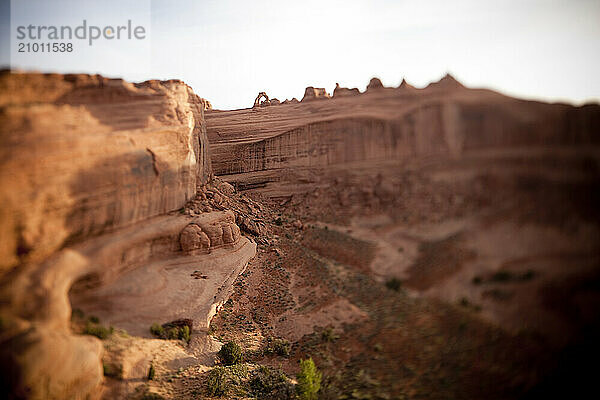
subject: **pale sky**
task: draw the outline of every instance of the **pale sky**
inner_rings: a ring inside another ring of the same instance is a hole
[[[371,77],[376,76],[387,86],[397,86],[403,78],[419,88],[449,72],[469,87],[485,87],[523,98],[577,103],[600,100],[600,0],[434,0],[305,1],[161,0],[107,0],[100,2],[65,0],[12,0],[12,19],[3,0],[1,34],[5,43],[0,55],[0,64],[9,64],[7,21],[11,22],[12,67],[45,71],[98,73],[134,81],[177,78],[191,85],[196,93],[212,102],[215,108],[225,109],[250,107],[259,90],[279,99],[302,97],[305,86],[326,87],[331,93],[336,83],[363,90]],[[85,18],[89,23],[101,25],[119,24],[128,19],[149,29],[144,41],[99,42],[91,47],[79,44],[73,54],[14,55],[16,26],[27,24],[78,24]]]

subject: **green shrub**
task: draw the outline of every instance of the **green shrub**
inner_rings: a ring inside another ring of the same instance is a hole
[[[96,316],[90,316],[89,319],[89,321],[96,324],[100,323],[100,319]]]
[[[476,285],[478,285],[482,283],[483,282],[481,277],[480,276],[476,276],[472,278],[472,283]]]
[[[261,366],[254,377],[249,381],[250,390],[253,396],[259,399],[290,399],[294,398],[294,386],[282,371],[273,369],[263,366]]]
[[[112,333],[113,329],[104,327],[105,326],[94,324],[88,322],[85,327],[83,331],[83,334],[95,336],[96,337],[103,340],[109,337]]]
[[[391,290],[397,291],[397,292],[401,289],[402,285],[402,281],[399,279],[395,277],[386,281],[386,287]]]
[[[149,379],[147,380],[154,380],[156,372],[155,369],[154,365],[151,362],[149,369],[147,378]]]
[[[301,400],[316,400],[318,391],[319,392],[322,375],[320,371],[316,367],[311,357],[306,360],[300,360],[300,371],[297,375],[297,379],[296,392]]]
[[[187,322],[188,321],[191,325],[192,321],[191,320],[179,320],[161,325],[157,323],[152,324],[150,328],[150,332],[155,336],[161,339],[175,340],[179,339],[184,340],[189,343],[191,336],[191,330],[190,326]]]
[[[211,370],[207,377],[206,384],[207,394],[210,396],[223,396],[227,395],[247,397],[247,386],[244,381],[248,378],[248,367],[244,364],[238,364],[225,367],[218,366]]]
[[[190,330],[188,326],[183,326],[179,331],[179,338],[189,343],[190,339]]]
[[[210,371],[207,381],[207,389],[208,395],[213,396],[222,396],[227,395],[230,389],[230,381],[229,374],[226,368],[222,367],[216,367]]]
[[[161,338],[164,336],[164,329],[160,324],[156,323],[154,323],[150,328],[150,332],[155,336]]]
[[[103,363],[103,372],[104,376],[110,377],[116,379],[122,379],[123,370],[122,369],[122,365],[118,365],[111,363]]]
[[[326,327],[321,333],[321,340],[324,342],[329,342],[329,343],[333,342],[338,339],[339,339],[339,335],[335,334],[333,327]]]
[[[240,363],[242,360],[242,351],[239,345],[233,341],[230,341],[223,345],[217,354],[218,358],[226,365],[232,365]]]
[[[275,354],[284,357],[288,357],[290,353],[290,342],[284,339],[274,338],[268,338],[266,346],[264,350],[264,354]]]
[[[169,328],[166,332],[167,339],[172,340],[180,339],[179,338],[179,329],[175,327],[171,328]]]

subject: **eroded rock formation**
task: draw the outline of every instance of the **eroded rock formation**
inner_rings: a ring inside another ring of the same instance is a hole
[[[375,77],[373,77],[367,86],[366,90],[369,91],[381,89],[385,88],[384,87],[380,79]]]
[[[308,101],[317,100],[328,99],[331,97],[330,96],[324,88],[315,88],[311,86],[310,86],[305,89],[305,92],[304,96],[301,101],[303,102]]]
[[[194,256],[197,263],[219,267],[203,291],[205,298],[195,293],[195,299],[203,298],[193,313],[205,325],[220,298],[216,290],[242,269],[255,252],[255,245],[240,237],[233,214],[222,211],[196,217],[175,212],[196,196],[197,188],[209,182],[212,175],[203,111],[209,105],[181,81],[149,81],[138,84],[92,75],[16,74],[5,72],[0,75],[0,210],[2,241],[0,248],[0,327],[2,371],[1,390],[18,398],[51,399],[98,398],[103,379],[100,342],[93,337],[72,335],[69,322],[71,311],[69,295],[86,297],[90,281],[98,292],[119,284],[122,275],[164,260],[175,265],[181,256],[180,233],[187,226],[199,226],[207,237],[209,249],[219,249],[207,260],[205,254]],[[165,296],[163,306],[166,313],[174,309],[173,296]],[[117,310],[104,308],[107,320],[119,314]],[[153,264],[154,271],[166,267]],[[96,303],[80,302],[91,308]]]
[[[264,92],[260,92],[257,96],[254,101],[253,107],[269,106],[271,104],[268,95]],[[264,99],[264,100],[261,99],[265,98]]]
[[[359,95],[360,91],[356,88],[351,88],[351,89],[343,87],[340,86],[339,83],[336,83],[336,86],[334,90],[333,96],[334,98],[339,97],[350,96]]]
[[[5,74],[0,75],[1,141],[0,201],[2,205],[2,245],[0,249],[0,268],[4,270],[20,263],[42,260],[66,242],[126,225],[179,208],[195,195],[197,184],[207,182],[211,174],[210,161],[201,101],[188,86],[179,81],[150,81],[135,85],[121,80],[85,75]]]
[[[434,88],[438,88],[450,90],[455,89],[464,89],[465,87],[457,80],[451,74],[447,73],[440,80],[436,82],[432,82],[428,87]]]
[[[205,111],[212,110],[212,104],[207,99],[201,98],[201,101],[203,105],[203,110]]]
[[[234,245],[240,240],[240,229],[235,222],[235,215],[230,211],[225,213],[224,218],[218,221],[203,222],[197,222],[191,223],[181,232],[180,239],[182,250],[185,252],[191,253],[197,250],[209,252],[213,249],[226,245]]]
[[[397,89],[404,90],[416,90],[416,88],[412,85],[410,84],[403,78],[400,84]]]

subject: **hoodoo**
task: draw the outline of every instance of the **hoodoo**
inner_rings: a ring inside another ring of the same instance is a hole
[[[305,92],[304,96],[301,101],[303,102],[308,101],[317,100],[328,99],[331,97],[330,96],[324,88],[315,88],[311,86],[310,86],[305,89]]]

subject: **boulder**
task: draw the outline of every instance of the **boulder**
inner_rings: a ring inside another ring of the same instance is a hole
[[[211,242],[207,234],[203,232],[199,225],[195,224],[189,224],[181,233],[180,237],[180,241],[181,247],[184,252],[189,252],[195,250],[208,250],[211,246]]]

